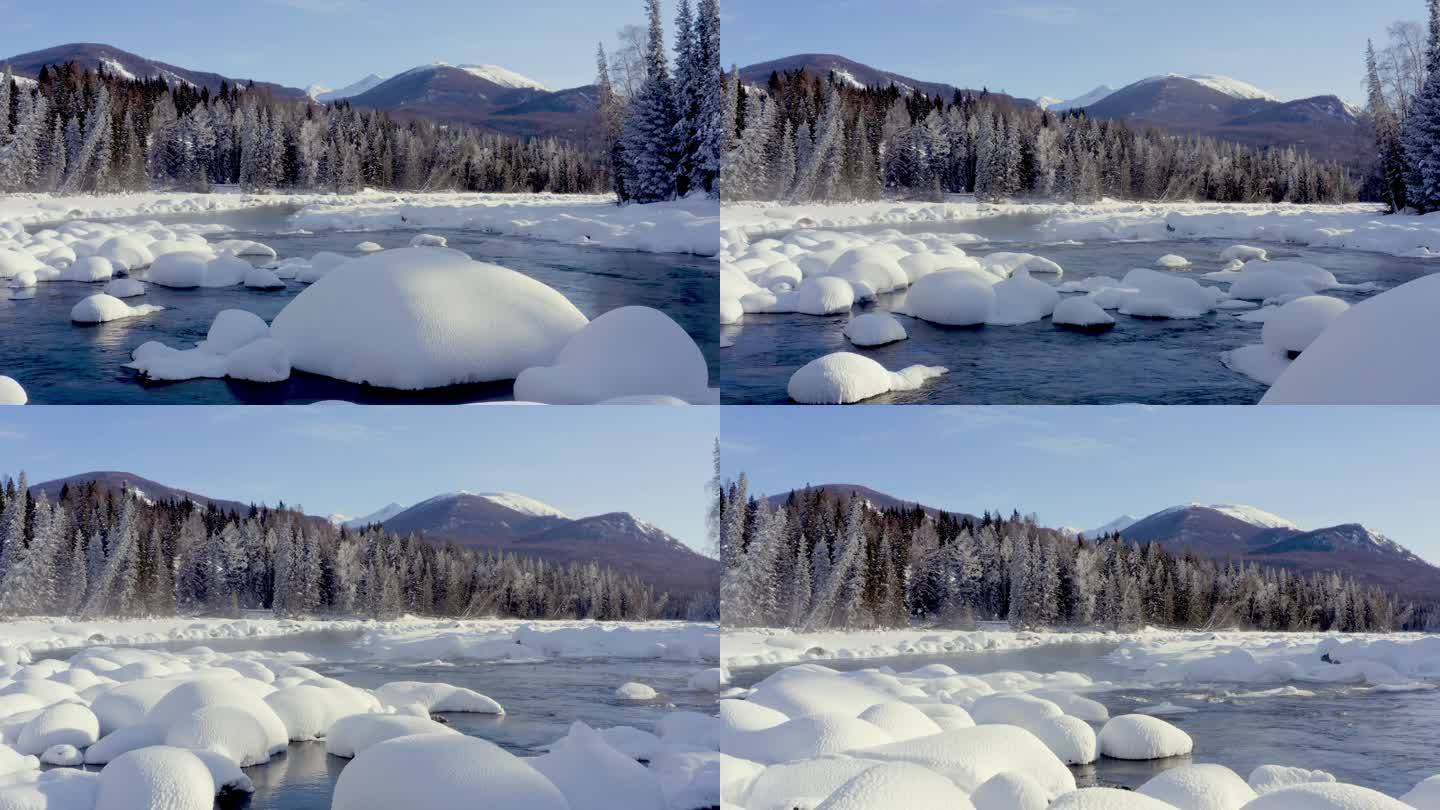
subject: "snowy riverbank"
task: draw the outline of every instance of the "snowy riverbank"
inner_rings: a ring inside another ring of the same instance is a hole
[[[357,656],[378,660],[456,658],[488,660],[603,657],[711,661],[719,658],[719,633],[715,625],[678,622],[527,621],[498,619],[440,620],[408,616],[393,621],[351,620],[299,620],[264,618],[239,619],[185,618],[78,621],[61,618],[30,618],[0,623],[0,665],[27,663],[40,653],[97,646],[124,647],[172,642],[270,638],[305,633],[333,632],[361,634],[356,643]]]
[[[581,245],[652,252],[673,252],[712,256],[718,252],[719,202],[699,196],[673,202],[618,206],[611,195],[502,194],[451,192],[396,193],[367,189],[355,194],[291,193],[258,194],[236,193],[150,192],[92,195],[0,194],[0,223],[30,224],[145,216],[156,217],[214,214],[267,206],[300,207],[292,219],[295,227],[310,230],[362,231],[388,229],[449,229],[472,230]]]
[[[1003,217],[1028,218],[1041,238],[1055,241],[1150,240],[1194,238],[1215,238],[1340,248],[1416,257],[1440,256],[1440,213],[1423,216],[1404,215],[1386,216],[1380,206],[1362,203],[1339,205],[1245,204],[1182,202],[1141,203],[1107,200],[1091,204],[1049,203],[981,203],[968,196],[957,196],[943,203],[892,201],[790,205],[767,203],[726,203],[721,212],[722,230],[728,238],[774,234],[799,228],[837,230],[886,225],[957,225],[963,222]]]
[[[356,661],[406,660],[443,651],[449,668],[461,658],[511,659],[502,646],[523,650],[525,659],[599,656],[695,661],[697,678],[672,688],[689,702],[708,701],[720,684],[706,665],[718,658],[718,634],[713,626],[674,622],[634,623],[423,620],[409,617],[391,622],[149,620],[79,623],[30,620],[0,624],[0,637],[8,642],[8,662],[0,664],[0,806],[110,810],[150,807],[204,810],[220,792],[252,792],[254,785],[242,768],[263,765],[297,745],[324,745],[327,754],[357,761],[340,772],[330,806],[342,810],[390,807],[421,797],[426,807],[447,807],[483,791],[496,810],[602,808],[689,810],[717,805],[720,762],[715,717],[676,708],[642,683],[615,684],[617,700],[657,702],[659,721],[649,730],[627,726],[594,729],[578,721],[535,756],[512,753],[431,717],[435,715],[506,715],[508,708],[475,689],[432,680],[390,680],[367,689],[315,671],[328,662],[306,652],[259,649],[223,652],[198,644],[179,651],[129,648],[122,645],[160,641],[249,638],[328,630],[361,631],[353,648]],[[30,661],[32,653],[80,643],[85,647],[69,657]]]

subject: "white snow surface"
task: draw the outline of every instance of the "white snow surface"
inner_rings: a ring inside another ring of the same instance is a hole
[[[873,359],[851,352],[835,352],[810,362],[791,376],[787,389],[791,399],[803,404],[846,404],[858,402],[891,392],[917,389],[927,380],[944,374],[948,370],[942,367],[912,366],[891,373]]]

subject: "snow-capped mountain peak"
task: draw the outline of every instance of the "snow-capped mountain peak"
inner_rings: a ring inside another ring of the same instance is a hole
[[[1210,74],[1188,74],[1171,73],[1145,78],[1136,84],[1141,84],[1168,80],[1177,78],[1192,81],[1236,99],[1254,99],[1281,102],[1279,98],[1256,86],[1230,77]]]
[[[536,499],[515,493],[499,492],[490,493],[466,493],[474,494],[491,502],[520,513],[537,517],[556,517],[566,519],[571,519],[569,515],[555,507]]]
[[[1067,110],[1083,108],[1102,100],[1115,92],[1109,85],[1101,85],[1080,96],[1065,100],[1048,97],[1042,97],[1036,101],[1037,105],[1052,112],[1062,112]]]
[[[338,89],[334,89],[318,84],[311,85],[306,92],[313,99],[320,102],[334,101],[360,95],[384,82],[385,78],[373,73],[353,83]]]
[[[392,502],[378,510],[362,517],[341,520],[338,524],[348,528],[362,528],[372,524],[383,523],[408,508],[400,504]],[[331,517],[333,523],[335,517],[345,518],[342,514]]]
[[[1288,519],[1267,511],[1252,506],[1232,504],[1218,504],[1208,507],[1223,514],[1253,525],[1265,528],[1279,528],[1300,529],[1298,525]]]
[[[1120,532],[1137,522],[1137,518],[1128,514],[1124,514],[1111,521],[1097,528],[1080,532],[1079,535],[1086,538],[1097,538],[1113,532]]]
[[[550,88],[543,84],[522,74],[497,65],[486,64],[472,65],[436,62],[431,64],[416,67],[406,73],[413,73],[417,71],[434,70],[440,68],[451,68],[463,71],[473,76],[502,87],[517,89],[532,89],[544,92],[551,92]]]

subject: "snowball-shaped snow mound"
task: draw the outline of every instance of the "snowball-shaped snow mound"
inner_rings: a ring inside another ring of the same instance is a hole
[[[390,739],[421,734],[459,734],[456,730],[428,718],[408,715],[372,714],[356,714],[339,718],[332,724],[325,735],[327,753],[342,757],[353,757],[370,747]]]
[[[894,739],[881,728],[867,721],[837,713],[826,713],[789,720],[774,727],[752,731],[739,731],[729,734],[723,745],[727,754],[766,764],[799,760],[830,754],[844,753],[890,742]]]
[[[853,286],[841,279],[827,276],[805,279],[794,291],[786,295],[786,305],[800,313],[814,315],[826,315],[849,311],[854,305],[856,298]]]
[[[938,733],[943,730],[935,721],[914,705],[900,701],[891,701],[871,706],[859,715],[859,719],[864,720],[882,729],[895,741],[906,740]]]
[[[1169,769],[1147,782],[1138,789],[1139,793],[1165,802],[1182,810],[1237,810],[1256,797],[1256,792],[1237,774],[1224,766],[1213,764],[1196,764]]]
[[[27,723],[21,731],[15,747],[21,754],[40,755],[52,746],[67,745],[83,748],[95,743],[99,737],[99,721],[89,707],[73,703],[60,703],[48,708]]]
[[[658,693],[651,687],[645,684],[636,682],[627,682],[616,689],[615,694],[619,699],[641,701],[652,700],[658,697]]]
[[[974,810],[974,806],[965,792],[944,776],[926,768],[905,763],[890,763],[869,768],[842,785],[818,806],[816,810],[875,810],[882,807],[906,808],[906,810]]]
[[[104,767],[100,774],[95,810],[135,810],[140,807],[149,810],[211,810],[217,791],[210,771],[201,759],[189,751],[178,748],[160,746],[144,748],[121,755]]]
[[[1440,367],[1417,358],[1432,358],[1440,351],[1440,320],[1434,316],[1440,309],[1440,274],[1424,276],[1359,303],[1332,322],[1281,375],[1261,402],[1265,404],[1303,403],[1346,404],[1440,404]]]
[[[272,735],[263,718],[246,709],[228,705],[213,705],[201,708],[169,725],[164,740],[166,745],[193,750],[210,751],[224,756],[240,767],[247,767],[265,762],[284,745]],[[275,716],[282,729],[284,724]]]
[[[434,248],[409,248],[379,252],[348,262],[343,271],[326,275],[291,301],[273,320],[272,335],[289,349],[293,367],[344,380],[406,390],[440,387],[454,384],[514,379],[526,368],[552,364],[566,343],[588,323],[584,315],[554,289],[504,267],[473,261],[459,252]]]
[[[977,810],[1044,810],[1049,804],[1049,797],[1046,791],[1031,778],[1020,772],[1010,771],[998,774],[984,782],[970,794],[970,800]]]
[[[1261,794],[1295,785],[1309,783],[1331,783],[1337,781],[1333,775],[1321,770],[1309,770],[1303,768],[1270,764],[1259,766],[1252,771],[1247,781],[1252,788]]]
[[[905,304],[906,314],[934,323],[947,326],[975,326],[989,322],[996,303],[996,295],[993,282],[980,274],[966,271],[946,271],[928,275],[919,280],[908,292]]]
[[[1177,810],[1173,805],[1130,791],[1113,788],[1092,787],[1071,792],[1061,796],[1049,805],[1049,810]]]
[[[103,293],[97,293],[82,300],[72,307],[70,318],[72,322],[90,324],[101,323],[124,318],[144,315],[163,310],[164,306],[148,305],[132,306],[113,296]]]
[[[146,291],[145,285],[140,281],[129,278],[111,280],[103,289],[105,294],[118,298],[126,298],[144,295]]]
[[[907,339],[907,334],[903,326],[894,316],[884,312],[873,312],[859,315],[851,319],[844,328],[844,334],[854,345],[863,347],[876,346]]]
[[[1263,344],[1278,352],[1299,353],[1309,347],[1332,322],[1351,308],[1347,302],[1329,296],[1309,295],[1291,301],[1285,304],[1267,318],[1262,329]]]
[[[1335,783],[1309,783],[1267,792],[1245,806],[1245,810],[1413,810],[1410,805],[1370,789],[1354,785]]]
[[[975,722],[981,724],[1005,724],[1022,725],[1029,721],[1061,716],[1063,712],[1058,705],[1048,700],[1024,694],[998,694],[981,696],[967,709]]]
[[[411,239],[409,245],[412,247],[447,247],[447,242],[446,237],[430,234],[421,233]]]
[[[558,787],[569,802],[572,809],[594,805],[602,807],[631,810],[666,810],[665,796],[654,773],[609,745],[601,735],[581,722],[575,722],[562,745],[547,754],[527,760],[528,764]]]
[[[1223,250],[1219,256],[1222,261],[1238,260],[1244,262],[1255,260],[1265,261],[1269,255],[1266,249],[1244,245],[1236,245]]]
[[[25,405],[28,401],[28,396],[21,385],[11,377],[0,375],[0,405]]]
[[[1019,727],[1006,725],[980,725],[972,728],[952,729],[942,733],[853,752],[854,756],[867,759],[913,763],[944,774],[964,790],[971,791],[997,774],[1008,771],[1020,771],[1030,777],[1053,797],[1075,789],[1074,776],[1067,766],[1033,734]]]
[[[1139,760],[1156,759],[1187,754],[1193,749],[1193,742],[1188,734],[1164,720],[1146,715],[1131,714],[1114,717],[1105,724],[1098,736],[1100,751],[1103,755],[1118,759]]]
[[[1030,720],[1017,724],[1034,734],[1064,762],[1071,765],[1088,764],[1098,760],[1097,735],[1088,723],[1076,717],[1057,716]]]
[[[1184,257],[1174,254],[1168,254],[1157,259],[1156,266],[1164,269],[1175,270],[1187,268],[1191,266],[1191,262]]]
[[[862,401],[891,391],[912,390],[919,387],[927,379],[944,374],[946,369],[941,367],[911,366],[893,374],[872,359],[850,352],[836,352],[812,361],[795,372],[788,383],[787,392],[792,399],[803,404],[845,404]]]
[[[520,372],[513,389],[517,400],[558,404],[589,404],[622,396],[667,395],[698,403],[705,401],[708,382],[708,366],[698,346],[679,325],[659,310],[641,306],[627,306],[607,312],[589,323],[564,345],[554,365],[533,367]]]
[[[1055,307],[1052,318],[1052,323],[1058,326],[1079,331],[1099,331],[1113,328],[1116,322],[1114,318],[1087,296],[1078,296],[1064,299]]]
[[[423,734],[387,740],[364,751],[342,771],[334,792],[332,810],[450,810],[482,804],[488,810],[573,810],[557,786],[521,759],[482,739],[456,734]]]
[[[375,697],[385,705],[397,707],[418,703],[431,712],[462,712],[503,715],[505,711],[499,703],[484,695],[472,690],[443,683],[401,681],[386,683],[374,691]]]

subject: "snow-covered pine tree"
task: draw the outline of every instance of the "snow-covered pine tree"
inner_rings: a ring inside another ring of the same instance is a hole
[[[665,49],[660,0],[646,0],[649,27],[645,57],[646,76],[630,106],[623,138],[626,160],[626,187],[632,198],[640,202],[653,202],[673,199],[677,192],[676,183],[680,148],[677,129],[680,122]]]
[[[694,25],[694,40],[692,46],[691,84],[699,102],[695,123],[696,135],[696,150],[691,169],[690,188],[703,190],[712,197],[718,197],[721,163],[726,141],[725,125],[725,93],[721,87],[720,49],[721,45],[721,25],[719,0],[698,0]]]

